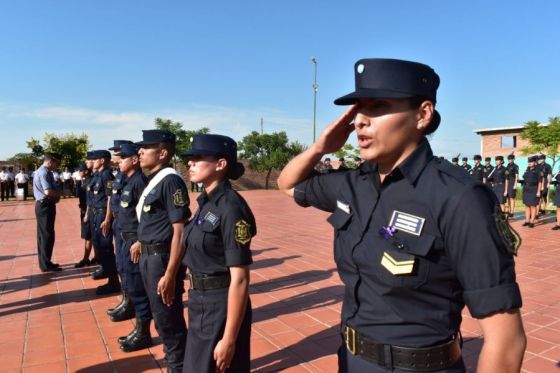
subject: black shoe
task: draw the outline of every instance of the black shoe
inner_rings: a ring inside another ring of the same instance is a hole
[[[137,319],[135,328],[136,332],[128,339],[123,342],[120,347],[123,352],[130,352],[151,347],[153,345],[152,340],[150,329],[150,324],[151,320],[144,321]]]
[[[111,316],[121,308],[123,307],[124,303],[128,301],[126,293],[123,290],[122,295],[120,302],[115,307],[107,309],[107,311],[106,311],[109,316]]]
[[[110,315],[110,319],[114,322],[118,322],[127,320],[131,319],[135,317],[135,311],[133,303],[132,303],[128,297],[127,297],[125,302],[122,307],[121,307]]]
[[[99,269],[95,271],[91,274],[92,279],[97,280],[108,278],[108,275],[102,270],[104,269]]]
[[[50,265],[54,267],[60,267],[60,264],[51,262],[50,261]]]
[[[117,280],[113,279],[110,279],[108,283],[104,285],[97,287],[96,292],[97,295],[104,295],[117,293],[121,291],[121,287],[119,281],[118,283],[118,278]]]
[[[560,225],[556,225],[552,228],[550,229],[552,230],[560,230]]]
[[[534,228],[534,223],[529,223],[528,226],[530,228]]]
[[[62,268],[59,266],[54,265],[52,264],[48,264],[46,269],[42,270],[44,272],[58,272],[62,271]]]
[[[80,268],[91,265],[90,264],[90,261],[87,259],[82,259],[80,262],[76,263],[74,267],[76,268]]]
[[[95,265],[98,264],[96,257],[95,257],[91,259],[90,262],[91,265]]]
[[[528,226],[531,224],[529,222],[525,222],[521,225],[524,226]]]

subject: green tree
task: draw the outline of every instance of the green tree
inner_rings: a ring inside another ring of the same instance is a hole
[[[32,153],[17,153],[12,157],[8,159],[8,161],[14,163],[16,167],[23,167],[27,170],[34,170],[36,166],[39,166],[40,162],[37,156]]]
[[[192,145],[192,140],[193,135],[198,134],[204,134],[209,133],[209,128],[205,127],[200,128],[196,130],[187,130],[183,128],[183,123],[169,119],[158,118],[155,119],[155,127],[158,129],[166,130],[173,133],[177,136],[176,149],[174,160],[175,163],[179,158],[180,154],[190,149]]]
[[[277,133],[267,134],[263,134],[253,131],[239,142],[238,149],[240,152],[239,158],[249,160],[249,168],[259,172],[267,172],[265,184],[265,189],[268,189],[270,175],[273,169],[280,169],[284,167],[292,157],[300,153],[305,149],[303,145],[297,142],[289,142],[287,135],[284,131]]]
[[[537,121],[530,121],[526,123],[520,137],[526,140],[531,144],[521,150],[524,155],[538,153],[545,153],[552,161],[553,170],[559,158],[560,136],[560,117],[550,117],[548,125],[541,125],[541,123]]]
[[[346,164],[351,168],[355,166],[355,163],[354,158],[359,156],[360,152],[358,148],[355,148],[352,144],[346,143],[343,147],[336,152],[331,154],[333,154],[337,159],[343,158],[346,160]]]
[[[86,151],[90,148],[89,139],[87,134],[76,135],[72,133],[62,135],[58,135],[51,133],[45,133],[43,141],[44,145],[40,144],[39,140],[32,138],[26,142],[28,148],[32,151],[32,155],[37,158],[41,156],[46,152],[52,152],[57,153],[61,156],[60,167],[74,167],[79,163],[84,161]]]

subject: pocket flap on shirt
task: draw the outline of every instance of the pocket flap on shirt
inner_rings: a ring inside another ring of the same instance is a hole
[[[349,221],[352,216],[352,213],[348,213],[344,211],[341,209],[337,208],[327,219],[328,222],[337,230],[338,230],[344,227]]]
[[[409,235],[406,235],[406,239],[404,241],[404,246],[403,250],[411,254],[423,257],[427,255],[434,245],[435,236],[427,233],[424,233],[417,237]]]

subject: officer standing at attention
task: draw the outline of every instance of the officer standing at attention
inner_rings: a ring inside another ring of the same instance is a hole
[[[460,328],[462,308],[467,305],[472,316],[477,318],[485,339],[478,363],[478,373],[520,371],[526,341],[520,316],[521,296],[516,282],[513,256],[519,247],[519,238],[502,215],[494,194],[463,171],[435,158],[425,136],[436,131],[441,118],[435,107],[439,77],[429,66],[409,61],[382,59],[364,59],[355,64],[356,91],[336,100],[335,104],[352,105],[345,113],[324,130],[318,141],[288,163],[278,178],[279,187],[303,206],[312,206],[333,213],[328,219],[335,231],[334,256],[345,290],[341,314],[344,345],[339,351],[340,372],[388,372],[418,371],[465,372],[465,367],[461,357]],[[356,129],[363,165],[359,170],[323,175],[311,174],[312,168],[323,155],[339,150]]]
[[[453,166],[459,167],[458,163],[459,159],[458,157],[454,157],[453,156],[452,161]]]
[[[551,178],[554,180],[553,182],[555,186],[555,196],[556,216],[556,224],[550,229],[555,230],[560,230],[560,170]]]
[[[86,195],[86,202],[87,208],[86,213],[83,219],[83,222],[89,225],[90,231],[90,237],[91,245],[93,249],[94,253],[94,258],[90,262],[90,264],[95,265],[99,264],[97,259],[98,255],[97,248],[93,244],[93,207],[92,209],[94,193],[92,188],[94,180],[98,171],[97,165],[94,161],[94,157],[95,153],[92,151],[86,151],[86,166],[89,171],[89,180],[85,183]],[[89,273],[93,276],[102,274],[102,269],[100,266]]]
[[[55,232],[54,228],[56,215],[56,203],[58,203],[60,198],[52,172],[55,168],[60,158],[59,155],[52,153],[45,153],[42,166],[37,170],[33,179],[33,192],[36,202],[35,209],[35,213],[37,224],[37,243],[39,266],[42,272],[56,272],[62,270],[59,264],[51,262],[55,240]]]
[[[541,200],[540,202],[539,213],[546,214],[546,209],[548,202],[548,188],[552,174],[552,168],[550,164],[546,163],[546,155],[540,154],[538,157],[538,163],[537,167],[542,171],[543,182],[541,192]]]
[[[181,246],[184,224],[191,215],[186,185],[180,176],[169,164],[175,152],[176,135],[166,130],[144,130],[139,152],[140,164],[142,168],[148,175],[149,183],[140,197],[136,210],[139,222],[137,233],[141,251],[140,264],[141,274],[148,297],[156,328],[163,342],[169,372],[175,373],[182,370],[187,332],[183,311],[182,295],[184,290],[185,269],[182,264],[183,251]]]
[[[496,156],[495,159],[496,165],[491,175],[488,179],[492,184],[492,188],[499,202],[501,211],[505,213],[505,203],[507,195],[508,185],[508,173],[507,169],[503,165],[503,156]]]
[[[138,221],[136,214],[136,207],[141,194],[148,183],[148,179],[141,170],[138,155],[139,145],[124,143],[120,145],[120,171],[125,177],[120,200],[118,223],[120,234],[122,238],[122,245],[117,251],[121,265],[121,271],[122,287],[129,304],[132,309],[132,316],[136,315],[136,325],[128,336],[120,337],[121,351],[130,352],[150,347],[152,346],[152,339],[150,331],[150,325],[152,318],[148,296],[144,288],[139,266],[140,252],[140,244],[137,233]],[[113,321],[126,312],[127,306],[123,306],[120,311],[113,313],[112,317]]]
[[[490,187],[492,187],[491,182],[489,179],[492,175],[494,167],[494,166],[491,165],[491,157],[485,157],[484,174],[483,179],[483,183],[489,186]]]
[[[470,175],[474,177],[476,181],[483,182],[484,170],[483,166],[481,164],[481,159],[482,159],[480,155],[476,155],[473,157],[474,161],[474,165],[469,171]]]
[[[121,300],[117,306],[107,310],[107,312],[113,322],[128,320],[134,317],[134,307],[129,301],[126,294],[124,274],[123,264],[121,259],[126,256],[120,252],[123,246],[119,226],[118,219],[119,209],[121,197],[121,193],[126,176],[123,172],[118,171],[115,175],[112,185],[110,203],[110,207],[112,218],[112,230],[114,242],[116,265],[121,283],[122,296]],[[120,153],[122,144],[132,144],[132,141],[126,140],[114,140],[114,146],[108,149],[113,152],[111,159],[113,164],[118,166],[121,158]]]
[[[532,156],[528,158],[528,167],[523,176],[523,202],[525,206],[525,221],[522,226],[528,226],[529,228],[533,228],[537,217],[537,211],[541,194],[543,180],[542,171],[536,166],[537,162],[537,156]]]
[[[510,218],[514,216],[515,208],[515,203],[517,186],[519,173],[519,169],[518,165],[514,162],[515,158],[513,153],[508,155],[507,160],[508,158],[508,165],[506,166],[508,177],[508,187],[507,191],[508,205],[508,214]]]
[[[121,289],[116,268],[115,255],[113,243],[112,226],[112,217],[110,209],[110,204],[112,185],[114,177],[109,166],[111,157],[110,151],[105,150],[95,150],[92,155],[94,159],[94,167],[97,171],[92,178],[90,184],[90,188],[92,192],[92,205],[88,208],[92,213],[92,221],[90,221],[92,228],[92,237],[93,245],[96,250],[96,256],[102,269],[93,273],[91,278],[96,279],[108,278],[108,282],[104,285],[98,287],[96,290],[96,295],[112,294],[120,291]]]
[[[471,170],[472,166],[468,164],[468,159],[467,157],[463,157],[462,160],[462,164],[461,166],[465,171],[469,172]]]
[[[237,143],[227,136],[205,134],[193,136],[192,148],[182,155],[189,158],[189,174],[192,181],[204,183],[204,191],[197,199],[199,207],[194,217],[185,228],[183,233],[185,253],[183,263],[188,267],[191,286],[188,297],[189,327],[183,371],[192,373],[237,372],[250,372],[250,343],[252,312],[248,291],[249,285],[249,265],[253,263],[250,248],[251,239],[256,235],[256,225],[253,213],[241,195],[232,189],[229,180],[241,177],[244,172],[244,166],[237,161]]]
[[[81,268],[85,266],[89,266],[91,263],[89,259],[92,247],[91,236],[91,228],[88,220],[84,219],[87,212],[87,192],[86,188],[90,181],[90,171],[85,163],[79,163],[78,170],[80,178],[80,183],[76,185],[77,191],[77,195],[79,202],[81,229],[81,238],[84,239],[84,256],[79,262],[75,264],[75,268]]]

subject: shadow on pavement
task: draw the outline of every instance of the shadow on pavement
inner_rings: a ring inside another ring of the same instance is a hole
[[[293,256],[289,256],[281,258],[271,258],[259,260],[254,262],[251,266],[251,270],[255,270],[270,267],[277,266],[282,264],[287,260],[299,258],[302,257],[299,255],[291,255]]]
[[[128,358],[117,359],[112,361],[109,361],[75,370],[76,373],[91,373],[122,372],[137,372],[152,371],[155,369],[161,369],[157,361],[150,355],[144,355],[140,356],[136,356]]]
[[[284,290],[296,287],[331,278],[333,273],[337,270],[333,268],[329,270],[313,270],[292,274],[277,278],[252,284],[250,288],[250,294],[266,293],[271,291],[280,290]]]

